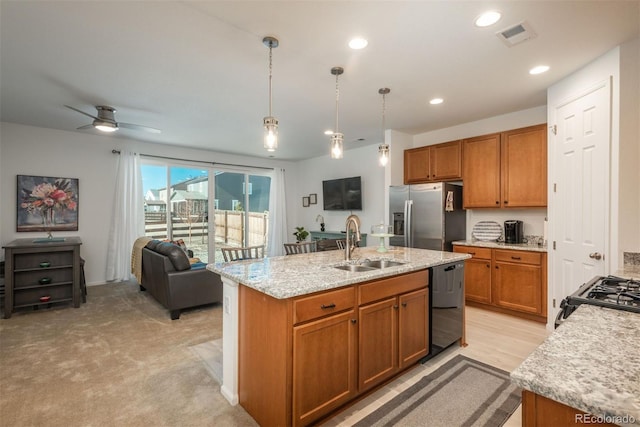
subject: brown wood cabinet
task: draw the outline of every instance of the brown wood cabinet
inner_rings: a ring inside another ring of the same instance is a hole
[[[359,392],[364,391],[380,383],[426,356],[429,350],[428,303],[428,292],[422,282],[421,289],[384,299],[384,300],[361,306],[359,312]]]
[[[454,246],[454,252],[460,252],[472,254],[472,258],[465,261],[465,299],[469,301],[473,301],[487,304],[491,304],[491,276],[492,272],[491,265],[491,249],[487,248],[473,247],[473,248]]]
[[[453,252],[470,253],[473,257],[465,262],[465,300],[470,304],[546,323],[547,274],[546,253],[530,251],[485,248],[481,247],[456,245]]]
[[[595,418],[585,419],[586,413],[574,408],[548,398],[542,396],[527,390],[523,390],[522,395],[522,427],[529,427],[568,426],[581,426],[585,425],[596,426],[616,426],[616,424],[597,422]]]
[[[373,387],[394,376],[415,363],[428,352],[428,270],[423,270],[305,296],[283,300],[273,298],[243,285],[239,286],[239,366],[238,387],[240,404],[261,425],[300,426],[314,423]]]
[[[406,150],[404,151],[404,184],[444,181],[462,179],[462,141],[452,141],[450,142]]]
[[[546,124],[534,126],[466,139],[463,142],[462,172],[464,184],[463,202],[464,208],[478,208],[547,207],[547,135]]]

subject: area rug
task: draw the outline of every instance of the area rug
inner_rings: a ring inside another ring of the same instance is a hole
[[[411,426],[447,427],[458,426],[482,426],[493,427],[502,426],[519,405],[521,400],[521,390],[510,382],[509,373],[458,354],[452,359],[382,406],[358,422],[354,427]]]

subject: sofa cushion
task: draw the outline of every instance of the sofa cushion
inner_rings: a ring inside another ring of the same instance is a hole
[[[156,246],[162,242],[159,240],[151,240],[146,244],[146,248],[156,251],[155,250]]]
[[[188,258],[186,254],[180,247],[168,242],[160,242],[155,248],[154,250],[159,253],[165,255],[171,262],[176,271],[182,271],[191,269],[191,265]]]

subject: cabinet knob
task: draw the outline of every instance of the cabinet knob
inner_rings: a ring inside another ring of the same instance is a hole
[[[488,268],[490,268],[490,263],[487,263],[486,266]]]
[[[498,201],[496,201],[496,205],[499,205],[501,203]]]
[[[401,306],[406,307],[407,305],[407,303],[405,302],[401,304],[403,305]]]
[[[495,269],[499,269],[499,266],[495,266]]]
[[[394,309],[398,309],[399,307],[397,304],[393,306]]]
[[[507,202],[506,200],[502,203],[507,204],[508,204],[508,200]]]
[[[355,319],[351,319],[351,323],[354,324],[358,323],[357,322],[357,320]]]

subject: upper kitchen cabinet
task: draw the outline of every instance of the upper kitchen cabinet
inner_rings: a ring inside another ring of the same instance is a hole
[[[546,124],[534,126],[502,133],[501,149],[502,203],[503,207],[547,207],[547,135]]]
[[[547,203],[547,151],[546,124],[545,124],[467,139],[463,143],[463,173],[464,189],[463,196],[464,208],[506,208],[545,207]]]
[[[463,208],[494,207],[500,207],[500,134],[492,134],[464,140],[463,147],[464,156],[463,163],[463,180],[464,184],[463,197]]]
[[[419,183],[439,181],[458,180],[462,178],[462,141],[453,141],[449,142],[406,150],[404,151],[404,180],[405,184]]]

